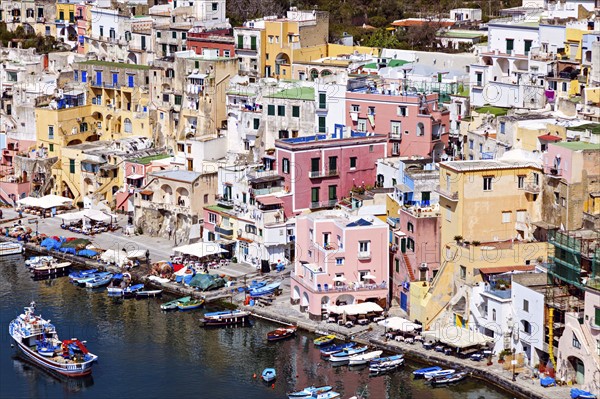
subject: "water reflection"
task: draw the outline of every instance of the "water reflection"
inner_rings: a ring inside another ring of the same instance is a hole
[[[28,360],[23,356],[18,353],[12,356],[14,370],[16,375],[26,380],[31,390],[31,395],[28,397],[43,397],[42,393],[46,390],[46,385],[59,385],[63,388],[65,393],[75,393],[82,392],[93,385],[94,381],[92,376],[88,376],[76,379],[68,378],[41,368]]]

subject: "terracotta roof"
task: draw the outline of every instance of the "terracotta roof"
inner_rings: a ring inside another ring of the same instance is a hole
[[[515,265],[513,266],[502,266],[488,267],[480,268],[480,273],[489,274],[499,274],[514,271],[531,271],[535,270],[535,265]]]
[[[548,134],[543,135],[539,136],[538,135],[538,139],[548,141],[561,141],[562,139],[561,137]]]
[[[272,205],[283,204],[283,201],[279,198],[272,195],[270,195],[266,196],[256,197],[256,201],[264,205]]]

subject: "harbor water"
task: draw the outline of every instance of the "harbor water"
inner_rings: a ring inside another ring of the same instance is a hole
[[[344,366],[335,367],[320,358],[319,353],[312,343],[314,336],[300,332],[295,338],[270,344],[266,339],[266,333],[275,328],[274,324],[255,319],[250,327],[219,329],[203,329],[198,322],[202,311],[162,313],[159,304],[172,298],[137,300],[124,300],[108,298],[105,289],[93,290],[76,287],[66,277],[43,281],[32,281],[21,257],[0,258],[0,398],[175,398],[234,398],[255,399],[286,398],[286,392],[312,385],[332,385],[345,399],[357,394],[367,398],[502,399],[512,397],[474,378],[449,388],[432,388],[422,381],[412,379],[411,371],[424,365],[408,364],[392,374],[370,378],[368,368],[355,369]],[[36,302],[38,312],[55,325],[61,339],[77,338],[87,341],[88,350],[99,356],[91,377],[80,379],[60,379],[21,359],[11,344],[7,326],[32,300]],[[260,372],[267,367],[273,367],[278,371],[274,385],[260,382]]]

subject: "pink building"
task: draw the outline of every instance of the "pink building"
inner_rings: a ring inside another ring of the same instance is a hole
[[[291,277],[291,300],[293,304],[299,304],[302,311],[308,311],[311,318],[320,320],[324,309],[329,305],[353,304],[368,301],[375,302],[385,308],[388,302],[389,260],[388,255],[389,251],[388,244],[389,226],[378,218],[353,216],[341,210],[327,210],[296,217],[297,238],[296,243],[296,259]]]
[[[284,186],[289,195],[281,197],[285,205],[286,217],[307,209],[313,210],[332,207],[336,204],[338,200],[349,195],[353,187],[375,186],[376,180],[376,163],[378,158],[384,157],[387,151],[387,137],[380,135],[368,135],[364,133],[351,132],[349,137],[340,138],[324,134],[279,140],[275,142],[277,163],[279,172],[284,178]]]
[[[116,210],[128,212],[133,210],[133,200],[132,195],[136,189],[141,189],[147,185],[147,175],[153,172],[163,170],[167,170],[172,168],[169,155],[165,154],[160,154],[124,161],[123,165],[124,171],[124,189],[116,194]]]
[[[409,306],[409,296],[410,284],[417,281],[428,281],[435,276],[440,264],[439,257],[440,234],[441,224],[439,209],[437,206],[419,208],[414,206],[409,208],[399,208],[398,216],[395,220],[395,229],[391,246],[392,258],[392,292],[393,298],[397,299],[402,309],[408,312]]]
[[[91,21],[88,19],[89,15],[88,5],[84,3],[76,5],[76,16],[75,16],[77,32],[77,51],[79,54],[83,54],[86,52],[85,47],[85,37],[89,36],[91,31]]]
[[[382,134],[389,138],[388,156],[416,156],[431,157],[437,162],[448,144],[450,121],[450,111],[438,105],[439,97],[437,93],[428,94],[408,93],[401,95],[393,95],[391,90],[381,89],[371,89],[365,85],[350,84],[346,96],[346,125],[357,131],[362,132]]]

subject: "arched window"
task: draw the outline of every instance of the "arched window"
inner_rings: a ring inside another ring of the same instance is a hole
[[[495,321],[496,321],[496,309],[493,309],[492,312],[492,320]]]
[[[424,124],[420,122],[417,125],[417,136],[424,136],[425,133]]]
[[[316,79],[319,77],[319,73],[317,69],[314,69],[310,70],[310,80],[314,81]]]
[[[407,223],[407,228],[408,232],[414,232],[414,225],[410,222]]]
[[[132,124],[130,119],[128,118],[127,117],[124,121],[124,132],[127,133],[131,133],[132,131]]]

